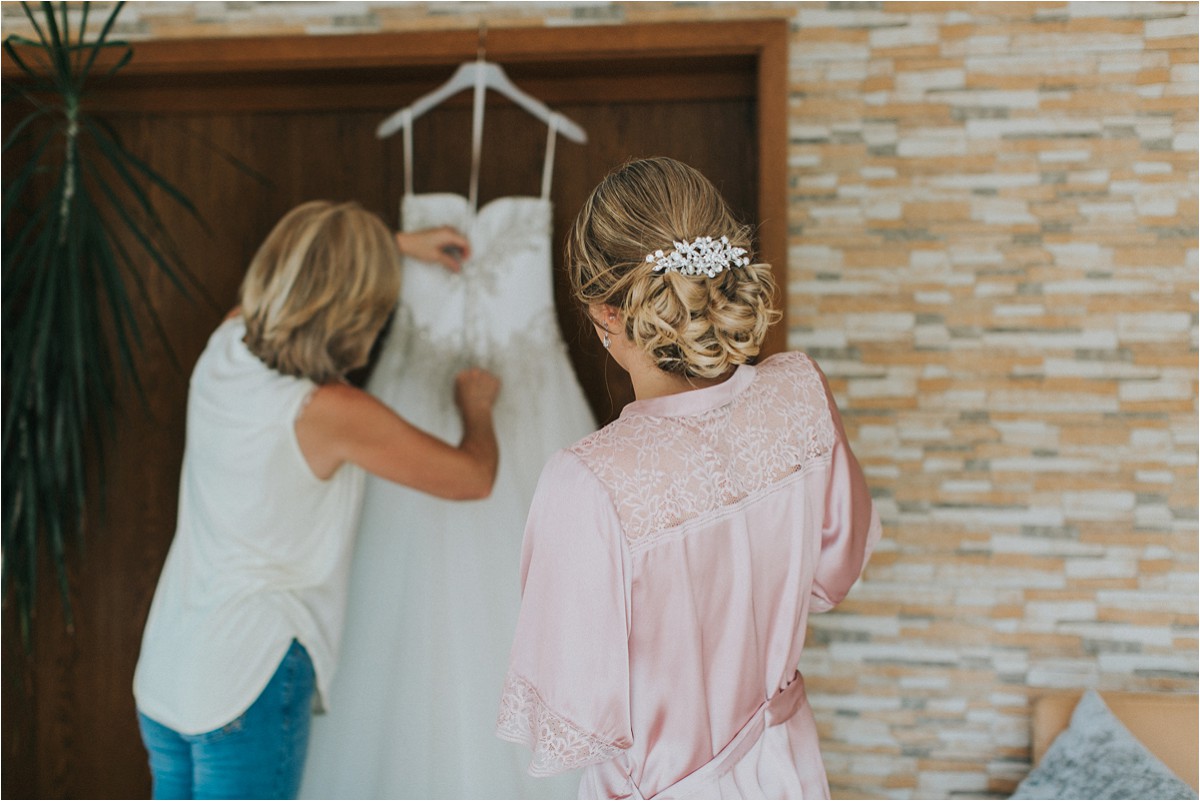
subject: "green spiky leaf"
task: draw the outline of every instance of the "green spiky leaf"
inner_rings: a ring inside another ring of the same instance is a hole
[[[109,39],[122,3],[111,10],[93,41],[87,41],[89,4],[84,2],[78,24],[73,27],[66,3],[21,4],[37,37],[7,36],[2,47],[20,73],[14,85],[4,87],[5,113],[15,120],[3,144],[4,152],[20,153],[26,161],[5,174],[3,193],[3,370],[5,377],[3,436],[3,590],[5,603],[15,603],[27,646],[41,559],[50,559],[69,628],[72,619],[68,541],[81,542],[88,499],[88,452],[97,450],[98,482],[103,486],[103,432],[114,424],[117,380],[123,373],[143,395],[134,365],[143,341],[136,316],[146,310],[157,335],[166,334],[137,265],[159,271],[186,297],[203,288],[182,262],[150,190],[160,191],[167,202],[200,219],[191,201],[88,112],[84,94],[101,52],[113,53],[107,75],[122,69],[134,53],[127,43]]]

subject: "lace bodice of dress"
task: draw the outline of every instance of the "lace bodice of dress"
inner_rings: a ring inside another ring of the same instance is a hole
[[[402,221],[405,232],[449,224],[464,233],[471,244],[472,257],[465,262],[461,274],[452,274],[440,266],[407,260],[401,295],[401,309],[409,324],[421,334],[486,363],[496,352],[511,346],[514,335],[545,335],[550,342],[558,339],[554,313],[550,247],[551,207],[548,199],[529,197],[503,197],[491,201],[476,213],[471,212],[466,198],[455,194],[406,195],[402,203]]]
[[[666,416],[637,413],[636,408],[628,408],[621,418],[570,448],[605,485],[616,504],[626,538],[635,552],[653,544],[657,536],[710,513],[718,513],[770,488],[789,475],[821,462],[832,452],[836,435],[823,383],[813,363],[801,353],[776,355],[757,367],[741,367],[728,382],[750,381],[730,402],[697,414]]]
[[[401,208],[403,230],[410,231],[448,225],[465,233],[471,245],[471,256],[456,275],[440,265],[406,259],[398,309],[367,388],[419,426],[450,440],[459,436],[460,419],[452,400],[455,374],[466,367],[481,366],[500,376],[503,386],[521,391],[502,391],[495,410],[498,419],[557,412],[541,408],[547,383],[573,380],[556,366],[567,354],[554,307],[550,233],[552,205],[547,198],[506,196],[492,201],[473,214],[465,197],[453,194],[405,195]],[[423,384],[445,395],[446,403],[425,409],[426,415],[413,420],[413,410],[398,406],[406,380],[418,376]]]

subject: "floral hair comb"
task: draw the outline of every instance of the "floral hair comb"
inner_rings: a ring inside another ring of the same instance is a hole
[[[674,249],[669,252],[658,250],[644,258],[649,263],[655,263],[654,272],[678,272],[684,275],[693,276],[705,275],[711,278],[728,268],[749,266],[750,262],[746,249],[730,245],[728,237],[722,236],[718,241],[710,237],[698,237],[690,243],[674,241]]]

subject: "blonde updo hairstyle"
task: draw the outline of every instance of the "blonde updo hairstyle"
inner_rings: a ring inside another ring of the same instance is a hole
[[[608,175],[589,196],[577,218],[567,244],[567,261],[574,294],[586,313],[595,303],[617,307],[624,321],[625,335],[652,358],[660,370],[684,377],[716,378],[757,356],[769,326],[781,317],[772,307],[774,284],[769,264],[755,262],[749,227],[737,223],[716,188],[698,171],[675,160],[660,157],[629,162]],[[657,271],[645,257],[659,250],[670,252],[677,241],[690,243],[698,237],[725,238],[733,246],[745,249],[752,263],[744,267],[730,266],[712,278]]]
[[[401,258],[392,234],[378,217],[355,204],[314,201],[297,206],[280,220],[254,255],[240,289],[241,312],[246,324],[245,344],[264,363],[283,374],[308,378],[317,383],[330,383],[366,363],[373,343],[398,299],[401,275]]]

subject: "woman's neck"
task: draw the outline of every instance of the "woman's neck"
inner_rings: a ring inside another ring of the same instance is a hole
[[[638,365],[629,371],[636,400],[646,400],[709,387],[723,383],[733,374],[733,368],[716,378],[685,377],[665,372],[652,365]]]

